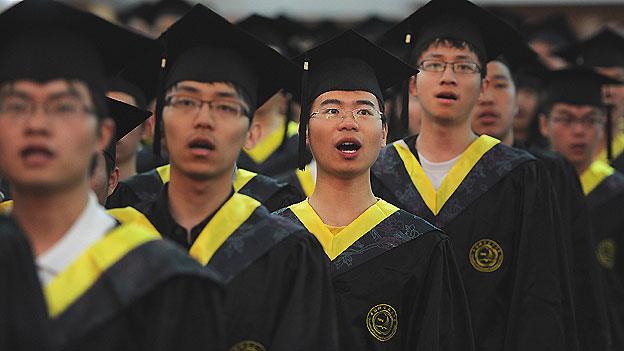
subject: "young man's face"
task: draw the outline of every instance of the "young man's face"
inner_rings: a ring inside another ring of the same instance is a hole
[[[0,90],[0,171],[17,191],[36,191],[44,193],[61,191],[86,180],[93,156],[102,152],[110,139],[115,125],[110,119],[102,120],[99,124],[95,114],[93,101],[86,84],[78,82],[68,82],[64,80],[56,80],[45,83],[21,80],[16,82],[4,84]]]
[[[165,139],[171,163],[180,172],[192,178],[200,180],[206,180],[221,176],[225,173],[231,175],[236,161],[243,146],[253,148],[253,137],[249,127],[250,121],[246,111],[250,109],[241,98],[233,86],[225,83],[202,83],[194,81],[182,81],[168,91],[166,98],[166,105],[163,111],[163,116]],[[212,109],[207,103],[203,103],[199,109],[193,109],[192,104],[202,103],[198,100],[212,101]]]
[[[143,125],[140,125],[131,131],[116,143],[116,151],[117,163],[120,164],[127,162],[133,158],[138,151],[139,144],[141,140],[143,132]],[[132,96],[126,93],[117,91],[110,91],[106,94],[109,97],[136,107],[137,105],[136,99]]]
[[[477,104],[473,110],[471,118],[473,131],[478,134],[486,134],[503,140],[511,131],[514,116],[517,110],[515,86],[508,67],[499,61],[492,61],[487,64],[487,77],[489,84],[479,99]]]
[[[457,73],[453,71],[452,65],[448,64],[443,72],[432,72],[421,70],[410,86],[411,93],[418,96],[423,114],[423,118],[433,119],[436,123],[452,125],[464,122],[468,119],[473,108],[483,88],[487,83],[481,79],[480,73]],[[432,45],[422,53],[417,62],[419,66],[426,60],[434,60],[440,63],[465,62],[476,63],[481,65],[475,53],[466,47],[459,49],[444,43]]]
[[[312,116],[309,120],[308,131],[308,142],[319,169],[340,178],[347,179],[368,172],[370,168],[377,158],[381,148],[385,146],[387,130],[387,126],[382,123],[379,113],[379,106],[377,98],[371,93],[364,91],[331,91],[322,94],[315,99],[311,107]],[[327,114],[333,115],[334,118],[326,119]],[[357,120],[353,118],[353,111],[356,111]]]
[[[563,103],[555,103],[552,108],[548,116],[540,115],[540,128],[543,135],[549,139],[553,150],[561,154],[570,162],[578,168],[584,168],[591,164],[594,154],[599,145],[604,132],[605,115],[603,111],[597,107],[585,105],[580,106]]]
[[[539,104],[539,92],[532,88],[528,87],[522,87],[517,89],[516,98],[518,110],[513,120],[513,125],[514,131],[525,131],[529,129],[533,120],[537,115]]]

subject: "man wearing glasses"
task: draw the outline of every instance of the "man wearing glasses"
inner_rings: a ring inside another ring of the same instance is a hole
[[[170,179],[155,200],[144,202],[135,206],[162,236],[178,244],[204,266],[221,274],[226,286],[226,345],[232,350],[336,350],[334,307],[327,263],[318,241],[303,228],[272,214],[255,199],[234,191],[233,175],[242,146],[252,147],[257,136],[251,120],[255,109],[288,83],[282,77],[293,77],[296,73],[295,66],[275,51],[202,5],[197,5],[159,38],[166,43],[163,90],[158,92],[156,118],[162,118],[164,138],[170,159]]]
[[[398,42],[407,42],[412,50],[411,63],[419,67],[420,73],[411,80],[410,93],[418,96],[422,108],[420,134],[400,140],[385,148],[373,168],[374,193],[389,202],[427,220],[440,228],[452,238],[457,262],[466,288],[477,350],[578,349],[573,310],[571,305],[569,272],[565,255],[565,246],[559,226],[560,221],[549,176],[543,166],[527,153],[504,145],[497,139],[484,135],[478,137],[471,129],[470,113],[489,82],[485,77],[486,63],[496,57],[519,34],[495,16],[468,1],[432,0],[386,34]]]
[[[586,197],[596,243],[595,250],[603,280],[613,349],[618,350],[624,348],[624,262],[622,254],[624,246],[624,219],[620,210],[624,205],[624,175],[610,166],[605,160],[594,155],[600,148],[605,133],[606,111],[601,95],[601,88],[606,84],[618,84],[619,82],[600,75],[586,68],[575,67],[553,73],[547,95],[543,113],[540,117],[540,127],[542,132],[549,140],[553,149],[558,152],[574,165],[580,177],[582,187]]]
[[[378,198],[371,191],[370,170],[386,140],[387,124],[382,112],[383,102],[382,89],[399,83],[416,71],[351,30],[304,54],[306,58],[308,89],[304,91],[300,135],[302,148],[308,143],[317,164],[317,183],[310,198],[278,212],[283,216],[303,225],[318,238],[331,262],[333,283],[338,305],[339,330],[342,350],[472,350],[472,338],[466,299],[448,238],[429,223]],[[300,167],[306,164],[302,157]]]

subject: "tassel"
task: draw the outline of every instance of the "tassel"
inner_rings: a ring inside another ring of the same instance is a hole
[[[299,125],[299,134],[298,157],[298,167],[300,170],[304,170],[306,165],[305,159],[306,149],[306,134],[307,126],[309,115],[306,115],[306,111],[309,114],[308,108],[305,102],[307,96],[308,84],[309,64],[309,60],[307,52],[304,57],[300,97],[301,109]]]

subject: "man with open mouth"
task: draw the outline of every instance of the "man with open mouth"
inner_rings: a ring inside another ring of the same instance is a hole
[[[89,171],[95,155],[102,153],[108,144],[115,126],[108,116],[104,95],[106,76],[120,71],[124,59],[115,53],[140,54],[146,39],[95,16],[50,0],[27,0],[17,4],[0,14],[0,26],[3,37],[0,58],[0,170],[10,184],[13,200],[11,215],[31,243],[51,323],[50,332],[54,344],[52,350],[221,350],[223,297],[218,275],[206,271],[183,252],[137,224],[120,224],[101,207],[89,187]]]
[[[603,85],[616,85],[621,83],[587,68],[573,67],[568,69],[551,73],[550,81],[543,112],[540,116],[540,127],[542,132],[549,140],[553,149],[562,155],[575,166],[587,201],[595,243],[591,248],[595,253],[603,280],[613,348],[615,350],[624,348],[624,275],[621,249],[624,245],[624,220],[620,210],[624,204],[624,176],[595,154],[601,147],[605,132],[604,127],[607,116],[601,93]]]
[[[310,198],[279,211],[280,215],[304,226],[318,238],[331,262],[333,283],[338,305],[338,327],[342,350],[471,350],[473,344],[466,299],[448,238],[429,223],[378,198],[371,192],[370,169],[386,141],[387,125],[383,112],[382,90],[405,80],[417,71],[351,30],[303,54],[297,61],[303,68],[302,114],[299,134],[301,156],[308,144],[316,163],[316,184]],[[302,156],[299,167],[305,167],[305,160]]]
[[[577,349],[578,344],[570,291],[569,271],[565,255],[565,242],[558,224],[560,220],[549,176],[545,168],[530,154],[507,146],[487,135],[477,136],[471,129],[470,113],[490,82],[486,78],[486,63],[495,58],[512,42],[521,36],[502,20],[467,0],[432,0],[386,34],[398,43],[406,43],[411,53],[409,63],[417,66],[421,72],[410,81],[410,93],[417,95],[421,105],[421,120],[420,133],[395,142],[382,150],[379,159],[372,168],[374,193],[387,201],[427,220],[440,228],[452,238],[457,262],[467,291],[477,350]]]
[[[236,191],[232,176],[236,168],[236,161],[243,146],[252,147],[257,136],[251,120],[255,109],[281,89],[296,72],[294,65],[274,50],[199,3],[158,38],[166,47],[161,56],[146,58],[146,62],[161,62],[162,89],[157,93],[156,124],[162,123],[165,144],[170,158],[169,179],[155,199],[134,206],[162,236],[182,247],[208,270],[214,270],[223,276],[226,289],[226,345],[233,350],[334,350],[336,346],[334,309],[327,264],[319,242],[303,228],[270,213],[258,200]],[[132,211],[128,209],[114,209],[110,212]]]

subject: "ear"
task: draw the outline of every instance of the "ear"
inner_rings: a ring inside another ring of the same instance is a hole
[[[116,188],[119,182],[120,174],[119,168],[115,166],[115,168],[110,174],[108,182],[107,197],[111,195]]]
[[[112,140],[111,141],[115,128],[115,122],[110,118],[104,118],[99,123],[99,131],[96,142],[96,152],[103,152]]]
[[[416,79],[417,81],[417,75],[413,75],[415,76],[410,77],[409,82],[409,94],[413,96],[418,96],[417,93],[417,84]]]
[[[244,149],[250,150],[254,148],[260,139],[262,135],[261,129],[259,124],[257,123],[252,123],[247,132],[247,135],[245,143],[243,146]]]
[[[550,136],[548,122],[549,124],[548,118],[542,113],[541,112],[538,118],[539,118],[539,128],[541,133],[544,137],[549,138]]]
[[[388,128],[388,124],[384,122],[383,126],[381,142],[381,148],[385,147],[387,143]]]

